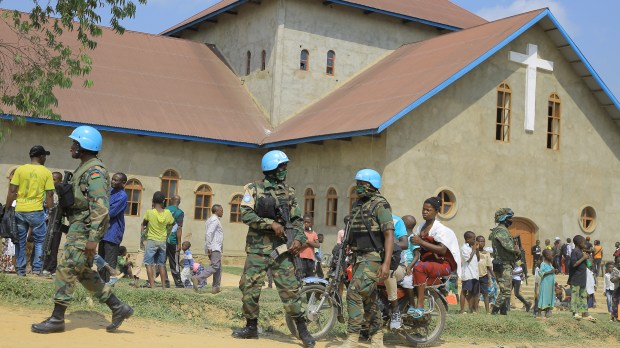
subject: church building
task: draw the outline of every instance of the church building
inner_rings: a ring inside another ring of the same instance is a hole
[[[314,214],[316,232],[325,234],[325,250],[330,250],[356,197],[354,175],[360,168],[373,168],[383,175],[382,191],[396,215],[414,215],[420,224],[423,200],[433,195],[443,198],[440,219],[461,238],[467,229],[488,237],[496,208],[509,207],[516,212],[512,232],[521,235],[528,256],[533,241],[586,234],[610,248],[617,239],[614,228],[620,225],[620,185],[620,104],[550,11],[542,9],[490,22],[446,0],[224,0],[157,35],[128,31],[119,36],[106,27],[92,55],[91,89],[75,83],[73,88],[57,91],[61,121],[30,117],[25,127],[15,127],[0,147],[0,188],[6,188],[11,170],[28,161],[27,150],[37,143],[52,151],[46,163],[52,170],[74,170],[78,164],[69,154],[71,129],[86,123],[100,130],[104,138],[100,156],[112,172],[126,172],[129,201],[123,245],[133,252],[138,249],[140,224],[155,191],[182,196],[181,208],[185,211],[184,240],[192,241],[194,253],[203,253],[205,221],[213,204],[224,206],[225,256],[243,256],[247,226],[240,222],[239,207],[245,184],[262,178],[260,159],[269,150],[280,149],[290,157],[287,182],[296,188],[296,198],[303,211]],[[1,41],[10,34],[0,29]]]

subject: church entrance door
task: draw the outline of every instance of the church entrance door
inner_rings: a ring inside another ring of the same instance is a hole
[[[513,218],[513,222],[509,229],[510,232],[513,237],[520,236],[523,248],[525,252],[526,256],[526,261],[528,269],[532,270],[533,258],[531,251],[531,247],[535,244],[536,236],[535,238],[536,231],[535,227],[532,223],[525,219],[521,218]]]

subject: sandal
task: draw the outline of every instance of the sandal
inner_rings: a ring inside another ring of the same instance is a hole
[[[589,321],[591,322],[595,322],[598,320],[590,315],[586,317],[584,317],[584,319]]]
[[[421,318],[425,313],[425,312],[424,308],[409,308],[409,311],[408,309],[407,314],[416,319],[419,318]]]
[[[574,314],[573,318],[576,320],[580,321],[582,318],[583,317],[579,314]]]

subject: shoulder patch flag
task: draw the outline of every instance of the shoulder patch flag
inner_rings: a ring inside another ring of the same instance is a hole
[[[101,177],[101,173],[98,171],[93,171],[90,175],[90,179],[97,179]]]

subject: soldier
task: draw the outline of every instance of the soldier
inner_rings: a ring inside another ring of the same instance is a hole
[[[259,300],[267,269],[271,267],[273,271],[274,281],[287,314],[295,320],[298,333],[305,347],[314,347],[315,341],[308,331],[301,307],[300,299],[297,293],[300,287],[300,282],[296,275],[293,257],[299,253],[301,247],[307,240],[303,231],[301,213],[294,195],[294,189],[285,184],[289,159],[282,151],[275,150],[267,153],[262,159],[262,170],[265,176],[263,180],[246,185],[240,209],[242,221],[249,226],[246,242],[246,250],[247,256],[239,287],[242,293],[242,311],[246,321],[246,327],[233,332],[232,337],[243,339],[258,339],[257,323],[259,315]],[[278,205],[287,210],[294,229],[294,240],[291,247],[278,255],[270,256],[274,250],[286,242],[286,238],[283,217],[278,212]]]
[[[512,290],[512,273],[515,262],[520,254],[520,251],[509,232],[508,228],[512,223],[513,211],[509,208],[500,208],[495,213],[495,221],[498,225],[491,230],[491,234],[489,236],[489,240],[492,244],[495,257],[493,262],[494,266],[494,271],[500,290],[500,292],[492,310],[492,314],[497,314],[498,312],[503,315],[507,315],[507,304],[510,298]]]
[[[61,332],[65,330],[64,314],[72,298],[76,279],[95,297],[102,303],[106,303],[112,311],[112,323],[105,328],[109,332],[113,332],[120,326],[122,322],[133,314],[133,309],[118,299],[112,292],[110,286],[104,283],[97,272],[92,269],[93,259],[97,252],[97,245],[107,230],[109,219],[109,208],[110,178],[105,165],[96,157],[102,146],[102,138],[100,133],[95,129],[89,126],[80,126],[73,131],[69,138],[74,139],[70,151],[73,159],[80,159],[81,163],[75,171],[71,180],[74,203],[68,210],[68,218],[70,225],[66,238],[64,253],[64,259],[58,267],[55,278],[56,293],[54,297],[55,304],[52,316],[40,323],[32,325],[31,330],[37,333],[50,333]]]
[[[394,244],[394,223],[390,206],[386,199],[380,194],[381,178],[379,173],[371,169],[362,169],[356,173],[356,192],[360,198],[356,202],[351,213],[351,224],[349,236],[349,240],[343,243],[349,244],[354,256],[353,276],[347,291],[348,326],[347,331],[347,339],[341,347],[357,347],[361,331],[367,319],[368,332],[371,337],[371,348],[383,347],[382,317],[377,305],[377,282],[386,280],[390,272],[390,265]]]

